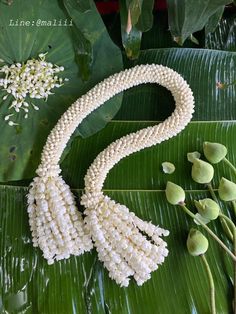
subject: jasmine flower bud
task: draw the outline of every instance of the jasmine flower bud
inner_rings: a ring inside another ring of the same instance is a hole
[[[187,247],[188,251],[192,256],[196,256],[203,255],[207,250],[209,245],[208,242],[207,238],[199,231],[196,229],[192,228],[189,233],[187,240]]]
[[[194,159],[196,160],[193,160],[192,172],[191,174],[194,181],[201,184],[205,184],[210,183],[213,177],[214,173],[214,169],[211,164],[208,163],[199,159]]]
[[[199,213],[202,217],[210,220],[214,220],[215,219],[219,216],[220,208],[218,204],[216,202],[209,198],[204,198],[206,199],[200,200],[198,201],[194,200],[195,205]]]
[[[227,148],[223,145],[219,143],[204,142],[203,147],[204,154],[208,161],[214,164],[219,163],[227,154]]]
[[[219,189],[219,197],[224,201],[231,201],[236,200],[236,184],[231,181],[226,179],[223,176],[220,182]]]
[[[167,184],[165,192],[166,196],[168,202],[173,205],[177,205],[183,203],[184,203],[185,199],[185,191],[180,186],[168,181]]]

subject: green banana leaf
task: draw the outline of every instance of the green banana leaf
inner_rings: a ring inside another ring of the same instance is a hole
[[[133,22],[132,21],[131,10],[127,7],[126,0],[121,0],[119,1],[120,5],[120,17],[121,29],[122,43],[125,50],[126,54],[129,59],[137,59],[138,56],[140,52],[140,49],[142,34],[141,30],[137,29],[136,25],[131,23]]]
[[[75,313],[157,313],[168,314],[174,312],[178,314],[184,313],[209,313],[208,287],[207,278],[200,258],[195,258],[188,255],[185,245],[188,231],[194,224],[185,217],[181,210],[167,204],[163,191],[152,190],[120,191],[106,191],[112,198],[130,207],[138,216],[169,229],[171,233],[167,241],[170,252],[166,262],[153,274],[151,279],[140,288],[133,281],[128,288],[121,288],[108,278],[107,273],[97,259],[96,252],[88,253],[81,257],[73,257],[68,260],[59,262],[49,267],[41,256],[41,252],[33,248],[31,243],[26,210],[24,205],[26,189],[22,187],[1,186],[0,191],[1,209],[0,213],[2,234],[4,235],[4,241],[1,245],[1,296],[0,309],[1,313],[53,313],[58,314]],[[231,261],[219,248],[214,242],[210,240],[210,248],[207,255],[216,284],[217,302],[217,313],[224,314],[231,314],[232,284],[232,274]],[[199,198],[207,196],[205,192],[196,190],[186,194],[188,197]],[[220,234],[221,232],[220,225],[214,223],[211,227]]]
[[[183,75],[190,85],[193,91],[196,103],[194,120],[211,120],[215,121],[222,120],[231,120],[236,118],[236,113],[235,98],[236,94],[235,85],[229,86],[226,90],[221,90],[216,87],[217,82],[227,83],[235,80],[235,68],[236,54],[232,52],[217,51],[202,49],[191,49],[170,48],[166,49],[151,49],[142,52],[138,62],[129,62],[129,66],[141,63],[159,63],[170,67]],[[166,89],[152,85],[144,85],[135,88],[125,93],[121,108],[115,118],[118,120],[163,120],[173,111],[174,103],[170,93]]]
[[[59,1],[35,0],[14,0],[10,6],[0,2],[0,58],[9,64],[17,61],[22,62],[28,59],[37,57],[39,53],[48,52],[46,60],[65,67],[63,75],[70,79],[63,86],[55,91],[55,95],[51,95],[46,102],[42,100],[33,101],[40,107],[39,111],[31,111],[28,119],[24,120],[24,115],[18,114],[17,121],[21,126],[9,127],[3,118],[10,113],[8,109],[10,101],[8,96],[7,101],[2,100],[4,92],[0,89],[0,161],[0,181],[20,180],[32,177],[38,164],[42,148],[50,131],[61,115],[73,101],[86,92],[98,82],[110,75],[121,70],[123,66],[122,57],[120,49],[114,45],[98,12],[93,1],[90,1],[90,6],[86,8],[87,0],[80,1],[80,6],[71,7],[72,0],[64,1],[72,18],[74,26],[42,26],[42,22],[48,22],[71,21],[66,10]],[[96,132],[105,126],[108,121],[113,117],[121,105],[122,95],[118,95],[88,117],[78,129],[78,134],[86,137]],[[77,59],[84,61],[86,52],[89,60],[92,59],[91,69],[84,68],[84,73],[78,70]],[[89,28],[85,26],[78,31],[77,26],[78,14],[80,22],[90,21]],[[19,23],[29,22],[31,26],[15,26]],[[80,44],[83,39],[84,49],[78,46],[78,40]],[[112,63],[106,62],[112,54]],[[90,75],[88,80],[84,81],[88,71]],[[14,152],[14,158],[12,158],[11,152]],[[84,5],[84,11],[80,8]]]
[[[173,39],[169,30],[168,19],[168,13],[167,11],[163,11],[159,12],[158,11],[154,13],[154,18],[153,27],[148,31],[144,33],[143,33],[142,37],[141,46],[141,50],[173,47],[180,48],[180,46]],[[202,48],[204,45],[203,32],[198,32],[198,33],[194,35],[197,37],[199,44],[194,43],[190,40],[188,39],[183,43],[182,47],[191,48]]]
[[[191,163],[187,162],[187,153],[198,150],[202,154],[202,145],[204,141],[224,143],[229,149],[228,159],[232,160],[236,160],[236,153],[234,148],[234,144],[236,131],[236,125],[234,121],[192,121],[180,135],[154,147],[143,150],[123,160],[110,171],[105,183],[105,189],[132,190],[140,189],[143,190],[149,189],[153,190],[165,189],[167,179],[175,182],[187,190],[192,189],[199,189],[199,185],[193,181],[189,175],[191,172]],[[115,121],[111,121],[108,126],[97,134],[89,138],[84,140],[77,138],[72,143],[70,152],[62,163],[63,176],[70,185],[74,188],[83,188],[84,184],[83,179],[89,166],[101,150],[107,147],[109,143],[122,136],[141,129],[148,126],[156,124],[157,122]],[[228,168],[224,164],[220,166],[216,164],[216,173],[213,184],[218,187],[219,180],[222,175],[233,179]],[[169,161],[175,164],[176,170],[174,173],[168,176],[161,171],[162,167],[161,164],[165,161]],[[193,134],[197,135],[195,140],[193,140]],[[129,175],[129,180],[127,180],[127,172]],[[140,166],[143,164],[148,166]],[[218,172],[219,169],[223,170]]]
[[[210,17],[206,25],[205,26],[205,33],[206,37],[209,33],[216,31],[215,30],[221,20],[222,16],[224,12],[225,6],[223,5],[224,6],[220,6],[214,14],[210,16]]]
[[[164,10],[159,11],[153,11],[153,24],[151,29],[142,33],[141,46],[141,50],[151,49],[164,48],[172,47],[181,48],[173,39],[169,30],[168,21],[168,12]],[[115,15],[110,22],[108,30],[111,37],[114,42],[123,50],[123,43],[121,39],[120,33],[120,29],[124,31],[126,27],[126,22],[125,18],[122,24],[122,19],[126,17],[127,11],[125,14],[124,6],[121,6],[120,11],[120,15]],[[196,37],[199,43],[197,44],[188,39],[183,43],[182,47],[191,48],[201,48],[205,47],[205,37],[204,30],[195,34]],[[121,3],[125,0],[122,0]]]
[[[128,288],[121,288],[108,278],[107,272],[97,258],[96,252],[87,253],[83,256],[59,262],[49,267],[42,258],[40,250],[32,248],[27,216],[25,195],[28,187],[20,186],[0,186],[0,229],[2,234],[0,248],[0,276],[1,288],[0,311],[5,314],[10,313],[42,313],[65,314],[69,313],[134,314],[169,314],[210,313],[209,288],[205,271],[201,259],[188,255],[186,248],[186,240],[189,229],[195,224],[178,208],[168,204],[163,191],[168,180],[181,184],[185,188],[188,206],[194,211],[193,201],[210,195],[204,186],[194,183],[190,177],[191,164],[186,160],[186,153],[195,150],[202,152],[202,141],[218,141],[226,144],[229,150],[229,159],[236,165],[235,142],[236,127],[235,118],[235,86],[225,90],[216,89],[216,81],[235,74],[235,69],[232,65],[235,61],[236,53],[188,49],[160,49],[141,52],[139,63],[160,63],[168,65],[180,72],[192,87],[196,101],[196,109],[193,120],[181,134],[171,140],[133,155],[123,160],[112,169],[105,183],[104,191],[115,200],[126,205],[140,217],[170,230],[170,235],[167,240],[170,253],[165,262],[142,287],[138,287],[133,280]],[[125,93],[122,108],[125,107],[117,119],[111,122],[100,132],[87,139],[74,138],[70,151],[62,163],[63,176],[78,197],[78,205],[83,186],[83,178],[89,165],[100,151],[115,139],[146,126],[155,124],[162,120],[173,110],[174,104],[170,94],[157,86],[148,85],[135,88]],[[232,301],[233,295],[232,278],[233,272],[231,260],[208,235],[210,247],[206,255],[212,271],[216,287],[217,314],[232,314]],[[218,187],[219,179],[222,175],[235,180],[223,163],[215,166],[214,188]],[[164,174],[161,169],[162,161],[171,161],[176,165],[176,171],[170,175]],[[225,241],[220,224],[216,221],[208,225]],[[224,205],[223,209],[226,214],[231,215],[232,208]],[[143,121],[142,115],[146,111],[144,119],[153,121]],[[135,107],[137,113],[131,114]]]
[[[120,15],[121,33],[123,46],[125,49],[127,57],[131,59],[137,59],[140,52],[140,48],[142,36],[142,32],[145,32],[152,28],[153,22],[153,12],[152,14],[154,4],[154,0],[119,0],[120,10]]]
[[[209,49],[223,50],[230,51],[236,51],[236,15],[231,16],[231,17],[222,19],[214,32],[209,34],[208,35],[205,40],[205,47]]]
[[[167,0],[168,10],[169,24],[170,30],[174,40],[179,44],[182,45],[186,39],[194,33],[198,31],[203,29],[208,22],[209,18],[213,15],[224,5],[231,3],[231,1],[227,0],[213,0],[209,1],[201,0],[197,1],[193,0],[184,1],[180,0]]]

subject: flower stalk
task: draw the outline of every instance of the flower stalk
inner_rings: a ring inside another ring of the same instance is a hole
[[[202,260],[205,267],[205,268],[208,278],[210,289],[210,296],[211,310],[211,314],[216,314],[215,294],[215,287],[213,278],[211,270],[206,258],[204,254],[200,256]]]
[[[233,208],[235,216],[236,216],[236,201],[232,201]]]
[[[226,157],[224,158],[223,159],[223,160],[230,168],[234,173],[236,176],[236,168]]]
[[[233,237],[234,241],[233,240],[234,255],[236,255],[236,227],[232,220],[230,218],[223,214],[220,214],[220,216],[224,218],[229,224],[233,233]],[[236,309],[236,262],[234,262],[234,309]]]
[[[223,229],[229,240],[233,241],[233,235],[226,221],[225,222],[225,218],[222,215],[222,211],[220,207],[220,221]],[[219,202],[217,198],[211,183],[208,183],[207,186],[212,198],[215,202],[219,204]]]
[[[179,204],[186,214],[190,215],[189,216],[197,221],[211,236],[214,240],[218,242],[218,243],[229,255],[233,260],[235,263],[236,261],[236,255],[232,253],[229,249],[218,237],[210,228],[199,219],[186,207],[184,203],[182,205],[181,203]]]

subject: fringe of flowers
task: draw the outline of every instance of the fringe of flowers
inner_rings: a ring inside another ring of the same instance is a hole
[[[92,249],[92,244],[89,230],[85,228],[82,216],[76,206],[74,197],[69,187],[59,175],[55,177],[36,177],[31,184],[28,196],[28,207],[29,223],[31,228],[33,245],[40,248],[43,252],[43,257],[48,260],[48,264],[53,264],[55,260],[67,259],[72,255],[79,255]]]

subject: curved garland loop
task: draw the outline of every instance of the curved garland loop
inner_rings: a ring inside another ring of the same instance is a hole
[[[78,255],[92,248],[92,238],[100,259],[109,272],[109,276],[122,286],[128,286],[130,277],[133,276],[139,286],[150,278],[150,273],[158,268],[168,253],[165,243],[160,236],[167,236],[169,232],[139,218],[125,206],[117,203],[102,193],[102,188],[107,175],[111,168],[123,158],[133,153],[161,142],[175,136],[184,129],[191,119],[194,111],[194,101],[192,92],[185,80],[176,72],[169,68],[159,65],[151,65],[140,65],[113,75],[101,82],[74,103],[62,116],[50,134],[44,147],[41,158],[41,163],[37,171],[38,175],[31,184],[28,196],[28,211],[34,246],[40,247],[49,264],[59,259],[68,258],[71,254]],[[157,83],[170,90],[176,103],[176,107],[172,115],[163,122],[155,126],[146,128],[118,139],[99,154],[90,167],[85,177],[85,191],[81,202],[85,207],[85,223],[76,207],[74,197],[69,188],[60,175],[59,161],[62,153],[67,143],[77,126],[90,113],[116,94],[143,83]]]

